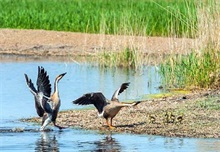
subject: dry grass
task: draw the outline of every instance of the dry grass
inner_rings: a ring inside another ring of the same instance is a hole
[[[220,51],[220,2],[217,0],[213,0],[209,1],[202,1],[202,2],[198,4],[197,12],[198,24],[198,44],[200,52],[205,49],[213,49],[217,51]]]

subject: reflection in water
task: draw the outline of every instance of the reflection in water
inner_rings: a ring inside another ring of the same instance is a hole
[[[120,145],[115,138],[112,137],[110,133],[109,135],[106,135],[102,140],[94,142],[94,143],[96,146],[95,150],[94,151],[98,152],[102,151],[103,152],[116,152],[121,151],[121,147]]]
[[[105,135],[100,138],[99,139],[99,135],[93,135],[92,138],[88,135],[83,137],[82,135],[81,137],[82,139],[79,138],[73,145],[74,145],[78,146],[75,148],[79,151],[85,151],[102,152],[118,152],[123,150],[118,139],[113,138],[111,134],[107,133],[107,135]]]
[[[182,148],[184,146],[184,142],[183,138],[179,138],[165,137],[164,142],[164,147],[167,149],[174,149],[178,147],[178,148]]]
[[[53,134],[48,133],[50,132],[41,132],[40,140],[39,138],[36,142],[36,146],[35,151],[42,152],[48,151],[59,152],[59,145],[55,135]]]

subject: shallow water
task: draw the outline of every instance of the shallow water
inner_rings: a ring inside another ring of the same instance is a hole
[[[110,99],[113,93],[122,83],[127,82],[131,82],[129,88],[120,95],[120,100],[125,100],[140,99],[143,94],[157,93],[159,90],[155,86],[159,87],[158,77],[152,77],[150,81],[148,74],[139,73],[135,73],[130,71],[126,71],[121,69],[101,70],[97,67],[87,65],[83,64],[81,65],[74,63],[66,63],[58,62],[60,63],[50,62],[25,62],[15,63],[11,62],[9,63],[5,62],[0,64],[1,73],[0,77],[1,83],[1,111],[4,115],[3,119],[15,119],[23,117],[35,116],[36,114],[34,107],[33,95],[30,92],[26,86],[24,75],[25,72],[32,80],[34,84],[36,81],[38,66],[43,66],[47,71],[49,75],[53,91],[53,86],[54,80],[57,75],[62,73],[67,72],[67,73],[59,83],[59,88],[61,100],[61,110],[77,108],[82,108],[81,106],[73,105],[71,101],[79,97],[85,93],[91,92],[102,91],[105,96]],[[151,73],[155,72],[152,67],[147,69],[146,69],[144,73],[149,73],[147,72]],[[149,89],[150,84],[155,87],[150,87]]]
[[[131,151],[135,152],[138,151],[164,152],[169,151],[188,152],[192,151],[205,152],[215,152],[219,151],[220,145],[219,147],[220,142],[215,139],[196,139],[178,138],[162,137],[158,136],[140,135],[118,134],[111,134],[109,133],[101,134],[94,132],[85,131],[81,130],[70,129],[62,132],[57,131],[47,132],[35,132],[13,133],[8,133],[0,134],[0,140],[2,143],[0,147],[1,151],[64,151],[104,151],[108,152],[117,151]]]
[[[220,151],[220,143],[219,139],[174,138],[157,136],[122,134],[111,134],[110,132],[100,133],[93,131],[88,131],[69,128],[61,132],[52,127],[53,131],[43,132],[35,131],[41,126],[30,123],[24,123],[19,121],[20,118],[27,118],[37,116],[35,110],[33,96],[29,91],[25,84],[24,73],[28,74],[28,76],[36,83],[37,69],[38,65],[43,66],[48,72],[53,87],[53,80],[59,73],[67,72],[67,73],[60,82],[59,85],[60,96],[62,101],[61,110],[83,108],[83,107],[71,104],[71,101],[88,92],[101,91],[105,94],[107,98],[111,98],[112,93],[124,82],[131,82],[131,83],[128,89],[120,95],[120,100],[138,100],[142,98],[142,95],[161,92],[157,89],[160,84],[159,77],[154,67],[145,68],[142,73],[124,70],[122,69],[108,69],[102,70],[98,67],[94,67],[84,64],[66,62],[2,62],[0,65],[0,81],[0,130],[6,130],[16,128],[24,128],[25,132],[4,132],[0,133],[0,151],[7,151],[77,151],[147,151],[145,150],[154,151]]]

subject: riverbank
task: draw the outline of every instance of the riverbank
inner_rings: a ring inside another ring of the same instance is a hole
[[[183,54],[189,52],[193,49],[197,49],[197,40],[188,38],[158,37],[129,36],[123,35],[115,35],[93,34],[84,33],[64,32],[58,31],[36,30],[29,30],[7,29],[0,29],[0,55],[12,55],[40,57],[52,57],[62,56],[66,57],[91,56],[95,55],[101,51],[121,51],[127,48],[135,49],[143,52],[147,54],[154,54],[160,56],[164,54],[177,53]]]
[[[119,113],[113,120],[113,124],[116,128],[110,130],[107,126],[104,119],[97,117],[97,112],[95,108],[80,110],[73,110],[63,111],[59,113],[57,120],[57,124],[68,126],[71,128],[79,128],[89,130],[95,130],[101,132],[106,132],[110,131],[120,133],[148,134],[153,135],[171,136],[180,137],[189,137],[212,138],[220,138],[220,112],[219,114],[220,106],[220,92],[217,90],[207,91],[193,92],[185,94],[179,95],[168,96],[165,94],[161,98],[149,100],[144,101],[135,107],[127,108],[123,108]],[[30,118],[28,119],[21,120],[27,122],[41,123],[41,119],[37,118]],[[174,118],[171,116],[167,119],[166,113],[174,115]],[[151,118],[155,117],[155,121]]]
[[[26,60],[30,57],[45,60],[57,60],[57,57],[61,57],[60,60],[65,61],[69,58],[81,56],[91,56],[95,55],[101,51],[106,50],[120,51],[121,49],[129,47],[135,48],[148,54],[156,54],[159,61],[163,55],[172,53],[177,54],[184,54],[197,47],[194,39],[174,38],[152,37],[125,36],[119,35],[115,36],[111,35],[91,34],[64,32],[37,30],[25,30],[1,29],[0,32],[1,37],[0,42],[0,59],[2,62],[10,60],[17,61]],[[113,124],[117,127],[111,131],[116,132],[120,132],[140,134],[147,134],[168,136],[189,137],[220,138],[220,103],[219,99],[220,95],[218,90],[213,90],[211,91],[205,91],[193,92],[182,95],[170,95],[172,96],[163,95],[158,98],[144,101],[135,107],[129,108],[123,108],[113,120]],[[97,118],[97,111],[93,107],[93,109],[61,111],[57,119],[57,123],[61,125],[66,125],[75,128],[79,128],[91,130],[109,131],[104,119]],[[36,118],[28,118],[21,121],[35,122],[40,123],[42,119]],[[166,117],[166,113],[171,116]]]

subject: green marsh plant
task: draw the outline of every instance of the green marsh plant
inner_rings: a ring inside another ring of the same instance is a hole
[[[139,69],[140,67],[138,66],[142,66],[143,63],[139,63],[143,60],[139,60],[140,57],[141,59],[141,54],[137,51],[134,49],[125,48],[127,49],[123,49],[125,50],[115,52],[111,51],[103,51],[99,56],[99,65],[102,67],[123,67],[135,69]]]
[[[197,17],[198,21],[197,26],[198,24],[197,32],[195,36],[198,43],[198,49],[191,52],[186,55],[172,55],[160,65],[160,73],[161,73],[164,85],[169,87],[188,88],[195,88],[193,87],[201,88],[205,88],[220,87],[220,33],[219,35],[220,29],[220,5],[219,1],[215,0],[211,0],[209,1],[201,1],[197,2]]]
[[[213,87],[219,85],[220,75],[220,53],[212,50],[210,50],[200,54],[199,54],[195,52],[191,52],[190,54],[186,55],[177,55],[170,57],[167,61],[160,65],[160,73],[161,73],[164,84],[168,85],[168,87],[187,88],[206,88]]]

